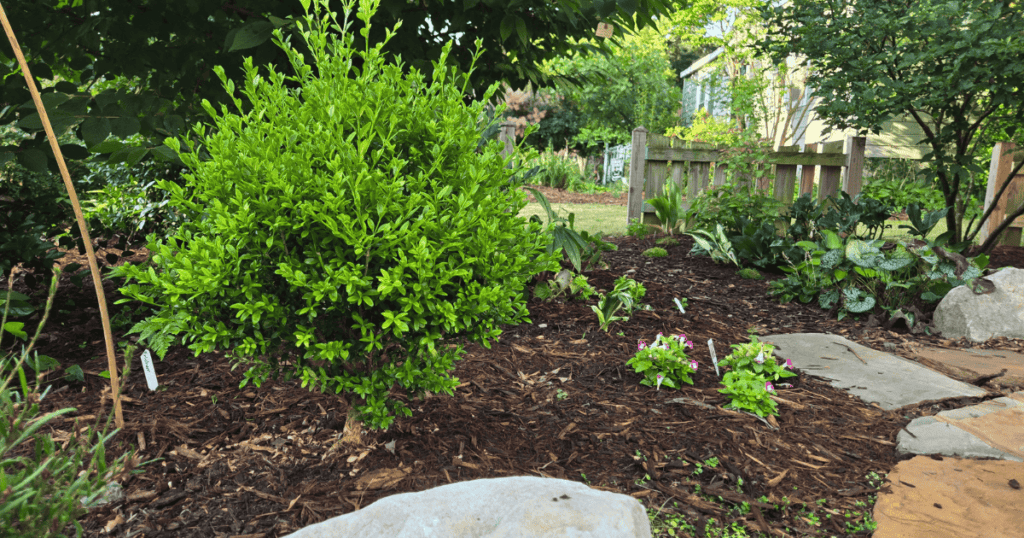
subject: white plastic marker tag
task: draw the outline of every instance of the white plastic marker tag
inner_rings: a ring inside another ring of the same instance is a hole
[[[151,391],[155,391],[158,386],[158,384],[150,352],[147,348],[141,355],[141,359],[148,387]]]
[[[685,311],[679,299],[674,297],[674,301],[677,306],[683,315],[684,313],[685,315]]]
[[[714,347],[712,339],[708,339],[708,344],[712,361],[716,371],[716,376],[717,374],[720,378],[720,374]]]

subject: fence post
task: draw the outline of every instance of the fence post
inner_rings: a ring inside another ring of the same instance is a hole
[[[793,205],[796,173],[797,165],[788,165],[778,164],[776,168],[773,197],[781,202],[787,207]],[[784,235],[790,223],[788,218],[782,218],[776,220],[775,224],[777,233]],[[786,146],[777,148],[778,153],[799,153],[799,146]]]
[[[800,186],[800,195],[813,193],[813,189],[816,167],[812,165],[803,165],[802,170]],[[816,154],[817,150],[818,144],[808,143],[805,147],[804,154]]]
[[[627,224],[634,219],[643,220],[642,212],[643,206],[644,174],[646,159],[646,144],[648,131],[641,125],[632,131],[630,166],[629,173],[629,188],[627,196]]]
[[[819,184],[818,201],[820,204],[830,196],[836,194],[839,190],[842,177],[842,166],[821,166],[821,172]],[[839,154],[843,153],[843,149],[844,141],[823,143],[820,153],[825,154]]]
[[[499,134],[499,139],[503,144],[503,148],[501,155],[506,158],[512,154],[514,150],[515,128],[515,123],[509,122],[505,122],[501,124]]]
[[[1014,161],[1020,159],[1019,153],[1014,159],[1016,146],[1013,142],[997,142],[993,148],[984,206],[983,210],[987,210],[993,202],[994,195],[1006,180],[1014,165]],[[1008,213],[1014,212],[1024,200],[1024,175],[1016,175],[998,201],[988,220],[984,224],[978,235],[979,242],[984,242],[988,237],[1002,222]],[[999,239],[998,244],[1017,246],[1021,245],[1021,228],[1024,224],[1024,217],[1019,217],[1011,226],[1004,230]]]
[[[847,149],[843,188],[843,190],[853,198],[862,191],[862,181],[866,144],[866,137],[858,137],[848,136],[846,145]]]

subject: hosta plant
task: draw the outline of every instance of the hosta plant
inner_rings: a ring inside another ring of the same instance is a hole
[[[168,241],[150,236],[150,265],[120,267],[114,275],[126,277],[125,296],[153,305],[156,313],[132,328],[162,357],[173,343],[183,343],[196,354],[221,350],[245,369],[243,382],[260,386],[267,378],[300,379],[303,386],[339,394],[349,402],[349,417],[373,428],[388,428],[397,415],[412,416],[406,400],[425,392],[452,394],[459,381],[449,374],[463,350],[456,342],[471,340],[486,346],[501,334],[501,325],[528,321],[524,289],[530,276],[558,268],[539,226],[517,216],[526,203],[525,194],[509,186],[514,171],[495,140],[478,149],[477,123],[497,88],[478,89],[478,100],[468,103],[470,74],[437,67],[431,79],[385,55],[379,42],[354,51],[349,17],[357,8],[354,0],[342,2],[343,24],[326,12],[327,0],[305,1],[305,26],[300,33],[310,51],[301,55],[275,30],[273,39],[290,60],[295,75],[260,70],[250,58],[244,61],[246,103],[235,97],[235,111],[203,103],[216,128],[196,127],[200,147],[189,139],[167,141],[189,169],[185,188],[163,181],[174,205],[191,217]],[[356,15],[366,37],[378,0],[361,0]],[[214,69],[231,96],[236,88],[219,67]],[[445,66],[453,49],[450,42],[443,47],[437,66]]]

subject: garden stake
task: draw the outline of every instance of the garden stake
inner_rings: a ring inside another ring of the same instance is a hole
[[[118,429],[124,427],[123,415],[120,400],[119,380],[116,365],[113,340],[101,277],[89,234],[78,199],[54,132],[26,61],[1,3],[0,4],[0,19],[18,61],[49,141],[73,207],[86,251],[97,297],[106,344],[108,367],[115,412],[115,423]]]

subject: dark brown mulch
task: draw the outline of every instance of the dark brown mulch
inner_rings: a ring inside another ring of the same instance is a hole
[[[797,517],[802,504],[824,500],[824,508],[839,514],[875,493],[865,476],[874,471],[883,476],[897,463],[894,447],[897,432],[911,419],[981,399],[932,402],[888,412],[866,404],[806,374],[779,391],[780,417],[766,422],[749,415],[724,410],[706,343],[711,338],[721,359],[733,344],[748,341],[748,329],[763,334],[829,332],[880,350],[886,341],[907,358],[914,346],[967,347],[969,343],[909,332],[901,326],[889,331],[852,318],[840,322],[812,304],[777,304],[766,296],[767,281],[739,279],[735,268],[688,255],[692,241],[684,235],[666,258],[650,260],[639,255],[654,239],[617,238],[619,250],[603,256],[610,268],[588,274],[594,287],[609,290],[615,278],[627,273],[645,285],[653,311],[642,312],[602,333],[587,302],[529,303],[533,324],[510,327],[490,350],[471,344],[453,373],[461,382],[454,396],[433,396],[411,403],[414,417],[397,420],[389,432],[365,432],[362,446],[337,445],[347,408],[336,396],[311,393],[294,382],[267,382],[260,388],[238,389],[242,376],[219,354],[204,354],[195,360],[186,349],[174,349],[155,369],[163,389],[151,393],[138,365],[125,382],[124,414],[127,425],[108,446],[110,456],[137,447],[142,472],[122,479],[129,500],[93,511],[81,521],[88,536],[148,537],[281,536],[309,524],[361,508],[383,497],[471,479],[521,475],[561,477],[632,496],[667,514],[684,514],[694,525],[713,517],[719,524],[737,521],[751,529],[801,536],[819,531],[846,534],[824,518],[820,529]],[[51,408],[76,407],[79,419],[106,415],[110,400],[101,398],[108,381],[95,375],[106,368],[103,337],[91,285],[78,288],[64,281],[39,350],[66,365],[79,364],[87,373],[86,384],[69,384],[50,374],[56,390],[44,401]],[[651,341],[657,332],[686,333],[696,344],[691,356],[701,363],[692,388],[659,390],[639,385],[640,376],[624,365],[640,339]],[[1024,267],[1024,248],[997,247],[991,265]],[[49,429],[57,440],[68,439],[76,423],[66,418]],[[115,281],[104,282],[113,314],[123,310]],[[978,347],[1024,350],[1023,341],[999,339]],[[722,508],[744,502],[756,509],[745,516]],[[695,473],[699,464],[714,456],[722,465]],[[673,297],[689,299],[685,316],[673,305]],[[775,509],[784,496],[793,504]],[[108,535],[103,526],[120,521]],[[990,384],[990,398],[1002,393]],[[704,495],[725,499],[711,504]],[[763,494],[772,504],[757,502]]]

